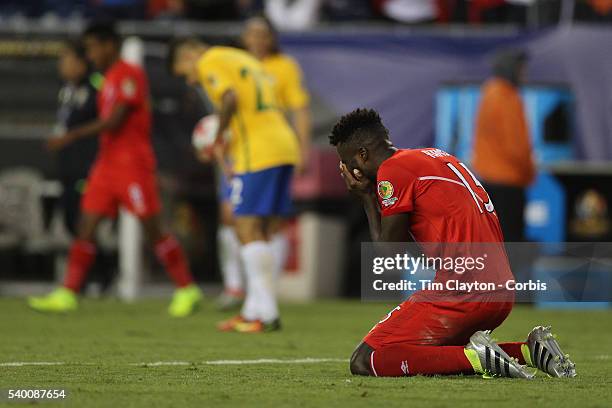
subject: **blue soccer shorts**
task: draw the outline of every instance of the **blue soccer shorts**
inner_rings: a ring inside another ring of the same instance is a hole
[[[291,183],[294,166],[290,165],[285,165],[266,169],[259,171],[235,175],[231,182],[231,187],[230,200],[234,209],[234,215],[239,216],[286,216],[290,214],[292,210],[291,201]]]

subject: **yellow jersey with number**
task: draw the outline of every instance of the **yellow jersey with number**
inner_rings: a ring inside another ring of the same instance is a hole
[[[287,55],[278,53],[262,60],[265,71],[273,77],[275,81],[277,100],[281,109],[285,111],[300,109],[307,107],[310,101],[310,97],[308,92],[303,83],[303,77],[301,69],[295,60],[291,57]]]
[[[284,165],[295,165],[299,160],[299,145],[296,136],[279,108],[274,81],[264,70],[262,64],[245,51],[229,47],[211,47],[202,56],[197,63],[199,79],[212,103],[219,109],[224,92],[232,89],[237,95],[237,110],[231,121],[231,129],[232,135],[229,147],[229,154],[234,170],[238,174],[253,172]]]

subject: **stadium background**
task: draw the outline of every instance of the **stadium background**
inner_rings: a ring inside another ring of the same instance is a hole
[[[496,51],[510,46],[526,48],[530,53],[528,88],[535,92],[527,105],[540,162],[538,168],[564,192],[559,196],[548,191],[536,198],[550,206],[551,219],[530,225],[531,238],[540,241],[611,241],[610,229],[602,234],[577,236],[570,230],[582,192],[595,189],[605,204],[599,221],[610,224],[612,162],[612,59],[607,51],[612,40],[610,2],[541,0],[524,2],[484,1],[481,9],[473,10],[471,2],[436,2],[443,5],[438,14],[407,22],[394,21],[394,16],[372,12],[368,2],[320,2],[322,10],[297,30],[281,30],[281,48],[300,62],[313,98],[314,149],[310,173],[295,183],[296,214],[309,214],[333,226],[330,233],[319,225],[306,236],[299,235],[297,223],[290,228],[294,252],[288,266],[288,275],[299,273],[301,244],[307,239],[328,247],[312,273],[336,275],[333,288],[316,288],[304,297],[359,297],[359,243],[370,239],[361,206],[349,199],[335,171],[335,155],[327,146],[327,133],[339,115],[361,105],[378,108],[398,147],[441,146],[467,159],[478,87],[490,74],[490,62]],[[121,33],[142,39],[153,99],[154,126],[153,141],[159,164],[162,193],[165,204],[164,222],[173,227],[188,251],[196,277],[211,294],[220,288],[216,241],[217,209],[214,170],[197,162],[192,153],[190,138],[194,123],[210,110],[201,94],[168,75],[164,60],[167,40],[178,35],[195,34],[214,44],[236,44],[241,28],[241,18],[263,4],[248,2],[249,10],[228,6],[231,2],[185,2],[192,7],[180,15],[164,15],[162,2],[151,1],[147,8],[139,1],[64,2],[60,1],[4,2],[0,11],[0,186],[3,175],[26,170],[37,184],[18,195],[0,195],[0,295],[4,297],[44,292],[56,281],[69,238],[58,229],[57,159],[43,147],[55,120],[59,83],[56,72],[56,57],[62,41],[78,34],[88,17],[114,15],[121,18]],[[99,294],[103,288],[112,296],[117,278],[117,225],[110,225],[100,238],[110,260],[89,279],[97,283],[88,287],[89,294]],[[139,294],[145,297],[169,293],[170,287],[151,254],[145,254],[147,275]],[[545,316],[575,322],[600,316],[582,312],[552,312]],[[565,113],[555,135],[550,129],[550,113],[561,104]],[[454,113],[443,110],[457,100],[464,109]],[[122,310],[115,304],[112,309],[99,311],[103,317]],[[16,303],[9,303],[6,310],[24,313]],[[308,319],[308,309],[299,309],[294,315]],[[77,323],[88,328],[87,313]],[[315,303],[312,312],[328,310]],[[612,286],[603,286],[603,294],[612,293]],[[139,313],[152,309],[145,301]],[[341,309],[338,314],[350,317],[350,310]],[[610,327],[603,325],[604,334],[610,336]],[[538,109],[538,101],[549,108]]]
[[[612,88],[600,85],[610,83],[609,57],[605,51],[612,34],[605,25],[567,25],[562,19],[554,25],[544,19],[538,29],[521,29],[522,19],[514,25],[432,25],[412,27],[376,23],[362,24],[340,22],[298,32],[284,32],[280,39],[283,50],[296,58],[304,70],[305,80],[313,96],[314,138],[316,153],[310,174],[298,183],[296,198],[298,213],[312,212],[341,220],[348,245],[337,244],[342,257],[330,263],[344,265],[340,287],[330,293],[358,296],[359,286],[349,273],[359,268],[356,258],[350,256],[368,236],[359,206],[347,199],[335,174],[326,175],[332,157],[327,146],[326,134],[339,114],[359,106],[372,106],[381,112],[396,144],[401,147],[440,146],[469,161],[473,123],[477,105],[477,87],[490,73],[490,64],[495,52],[506,47],[523,47],[530,52],[528,84],[562,94],[549,102],[538,100],[538,91],[527,101],[535,147],[543,172],[557,161],[582,160],[578,167],[584,170],[584,164],[612,159],[612,144],[609,137],[612,121],[609,111]],[[3,281],[50,280],[56,275],[55,255],[66,246],[65,236],[57,233],[57,187],[57,158],[45,151],[43,141],[55,122],[56,97],[59,86],[54,62],[62,41],[77,35],[83,20],[68,19],[69,25],[43,19],[26,20],[12,17],[3,25],[0,51],[2,57],[2,125],[0,129],[0,170],[34,168],[41,175],[40,206],[5,205],[5,216],[15,217],[10,208],[20,208],[19,216],[41,221],[42,227],[32,226],[16,233],[7,224],[3,260]],[[240,23],[169,21],[132,21],[121,24],[123,34],[144,39],[144,65],[150,77],[154,117],[153,140],[160,167],[162,189],[168,206],[164,218],[175,227],[187,245],[197,278],[209,282],[218,281],[215,181],[212,168],[198,164],[192,153],[189,137],[195,121],[210,110],[202,93],[189,88],[167,73],[164,62],[166,42],[172,37],[187,33],[196,34],[214,44],[237,44],[241,28]],[[544,125],[559,102],[554,99],[563,98],[564,115],[557,134],[545,134]],[[444,91],[455,86],[463,111],[455,118],[448,116]],[[540,231],[531,235],[538,240],[566,240],[567,235],[561,226],[556,232]],[[598,164],[595,174],[605,178],[598,186],[608,201],[611,197],[605,186],[607,166]],[[108,238],[109,269],[113,269],[115,246]],[[162,276],[153,263],[153,281]],[[28,211],[43,211],[43,217],[31,216]],[[293,268],[299,248],[294,245]],[[35,248],[23,256],[22,248]],[[553,218],[548,224],[563,223]],[[321,274],[337,274],[332,269]]]

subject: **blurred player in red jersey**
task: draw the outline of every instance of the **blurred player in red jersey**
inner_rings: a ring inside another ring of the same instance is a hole
[[[378,114],[374,110],[359,109],[344,116],[333,128],[329,142],[336,147],[341,160],[340,171],[348,189],[362,201],[368,220],[373,241],[396,242],[438,243],[452,251],[453,244],[477,248],[479,243],[488,243],[488,249],[500,250],[479,274],[480,280],[496,283],[514,279],[503,248],[503,237],[494,207],[485,190],[468,168],[451,155],[438,149],[398,149],[393,146]],[[513,298],[507,291],[479,293],[476,302],[469,294],[446,290],[425,290],[417,292],[393,310],[370,331],[352,355],[350,365],[351,373],[358,375],[389,376],[481,373],[485,375],[525,378],[533,377],[522,365],[527,364],[556,377],[575,377],[574,364],[564,355],[547,327],[538,326],[531,331],[526,342],[496,344],[489,335],[489,331],[499,326],[512,310]],[[451,277],[460,281],[468,278],[453,271],[440,270],[436,272],[435,282],[443,282]]]
[[[186,258],[180,245],[174,236],[162,233],[159,215],[160,203],[156,181],[156,162],[150,139],[152,121],[150,112],[148,83],[145,72],[140,68],[122,61],[120,55],[122,40],[111,24],[93,24],[84,32],[83,39],[88,58],[104,75],[104,83],[98,94],[98,119],[68,132],[64,135],[50,140],[49,147],[53,150],[58,150],[79,139],[101,134],[99,153],[88,177],[86,189],[81,203],[82,213],[77,233],[77,237],[71,246],[64,285],[45,297],[28,299],[30,306],[36,310],[48,312],[65,312],[78,308],[77,295],[95,258],[95,232],[101,220],[106,217],[116,217],[120,204],[140,219],[148,239],[154,246],[156,254],[177,287],[168,311],[172,316],[181,317],[192,313],[202,297],[200,290],[195,284]]]

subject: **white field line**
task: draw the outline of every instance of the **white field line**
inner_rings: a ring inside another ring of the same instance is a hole
[[[305,357],[307,358],[289,359],[277,359],[267,358],[247,360],[208,360],[199,362],[179,361],[163,361],[132,363],[126,363],[130,366],[144,366],[149,367],[172,366],[210,365],[214,366],[235,365],[281,364],[308,364],[331,363],[348,363],[349,359],[333,358],[317,358]],[[16,362],[6,362],[0,363],[0,367],[48,366],[73,365],[79,366],[96,365],[100,365],[99,363],[83,362],[84,363],[58,361],[54,362],[44,361],[18,361]],[[590,360],[611,360],[612,356],[606,354],[593,356]]]
[[[0,366],[5,367],[12,367],[31,366],[47,366],[62,365],[65,363],[63,362],[7,362],[3,363],[0,363]]]
[[[203,365],[214,365],[218,366],[227,365],[246,365],[269,364],[308,364],[331,363],[347,363],[349,359],[329,358],[309,358],[289,359],[276,359],[268,358],[248,360],[210,360],[198,362],[178,361],[162,361],[134,363],[127,363],[131,366],[145,366],[149,367],[166,366],[180,366]],[[0,363],[0,367],[45,366],[68,365],[97,365],[97,363],[70,363],[64,362],[25,361],[21,362],[8,362]]]
[[[266,364],[306,364],[329,363],[344,363],[348,362],[348,359],[327,358],[311,358],[289,359],[275,359],[263,358],[265,359],[243,360],[210,360],[194,364],[209,365],[243,365]],[[194,363],[176,361],[174,362],[162,362],[146,363],[141,363],[141,365],[155,366],[174,365],[190,365]]]

